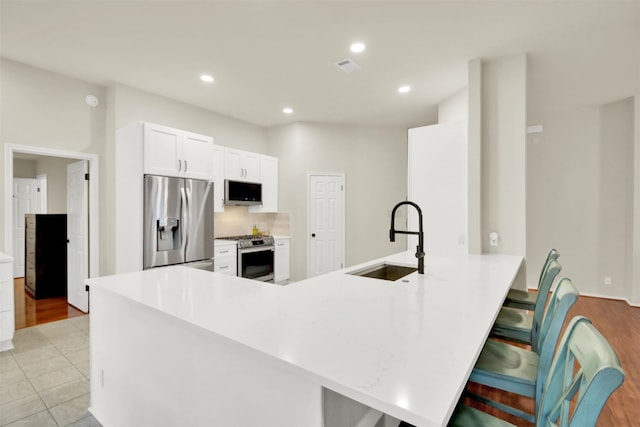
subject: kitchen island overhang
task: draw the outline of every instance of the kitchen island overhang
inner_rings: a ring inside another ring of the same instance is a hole
[[[427,256],[424,276],[414,273],[404,277],[408,282],[394,282],[355,276],[347,273],[382,262],[416,266],[412,252],[405,252],[282,287],[184,267],[170,267],[87,280],[91,287],[91,372],[92,412],[104,426],[137,423],[172,424],[322,426],[322,388],[327,388],[391,416],[419,425],[445,425],[448,420],[506,294],[518,272],[522,257],[503,255],[473,255],[458,257]]]

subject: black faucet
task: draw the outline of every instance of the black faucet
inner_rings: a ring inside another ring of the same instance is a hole
[[[401,201],[393,209],[391,215],[391,226],[389,234],[391,243],[395,241],[395,234],[404,234],[417,235],[419,236],[419,240],[415,255],[418,260],[418,274],[424,274],[424,242],[423,225],[422,212],[420,208],[416,203],[409,201]],[[419,231],[407,231],[395,230],[395,226],[394,226],[396,209],[401,206],[406,204],[415,207],[419,216]]]

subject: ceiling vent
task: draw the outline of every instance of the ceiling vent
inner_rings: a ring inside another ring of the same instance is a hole
[[[335,63],[336,66],[345,72],[348,73],[359,70],[361,67],[356,62],[351,59],[346,59],[342,60]]]

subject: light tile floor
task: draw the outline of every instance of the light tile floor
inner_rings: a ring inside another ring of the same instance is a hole
[[[10,351],[0,352],[0,426],[22,427],[27,426],[47,427],[52,426],[95,427],[101,425],[88,411],[90,401],[89,372],[89,316],[81,316],[18,330],[15,334],[13,342],[15,348]]]

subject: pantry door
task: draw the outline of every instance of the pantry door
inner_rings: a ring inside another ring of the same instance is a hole
[[[343,268],[345,261],[345,214],[344,203],[345,199],[344,174],[309,174],[308,221],[308,240],[307,276],[312,277]]]

